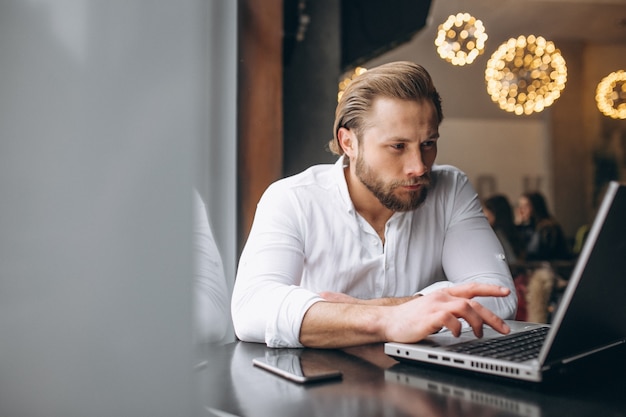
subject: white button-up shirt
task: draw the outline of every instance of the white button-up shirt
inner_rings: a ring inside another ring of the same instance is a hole
[[[442,287],[473,281],[496,284],[510,288],[511,294],[504,298],[479,298],[481,303],[503,318],[510,318],[515,314],[517,302],[514,286],[501,245],[483,214],[479,199],[464,173],[451,166],[433,166],[431,174],[431,187],[424,204],[416,210],[394,213],[386,224],[384,245],[372,226],[357,213],[349,195],[343,169],[343,157],[333,165],[316,165],[297,175],[277,181],[268,188],[259,202],[247,243],[241,256],[232,299],[232,317],[237,336],[244,341],[263,342],[272,347],[299,347],[300,326],[305,313],[312,304],[323,300],[317,293],[324,291],[341,292],[360,299],[409,296],[417,293],[426,294]]]

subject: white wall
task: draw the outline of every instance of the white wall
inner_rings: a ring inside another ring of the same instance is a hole
[[[222,141],[234,142],[234,128],[228,127],[235,114],[213,131],[213,102],[225,106],[218,111],[230,116],[234,100],[234,51],[206,49],[219,43],[213,27],[236,27],[233,2],[194,0],[5,0],[0,3],[0,284],[0,414],[4,416],[191,416],[192,321],[192,189],[196,182],[197,144],[218,133]],[[223,193],[216,213],[234,205],[234,192]],[[226,165],[234,161],[231,148],[219,149]],[[220,237],[229,232],[230,219],[217,226]],[[223,185],[234,189],[234,176]],[[226,251],[226,261],[232,269],[232,260]],[[204,147],[205,160],[211,151]]]
[[[437,163],[454,165],[466,172],[482,199],[496,193],[506,194],[512,204],[516,203],[519,195],[528,189],[545,189],[547,196],[551,195],[550,188],[551,180],[550,176],[549,141],[544,124],[535,120],[508,121],[493,119],[444,119],[440,129],[441,138],[438,143],[438,154]]]

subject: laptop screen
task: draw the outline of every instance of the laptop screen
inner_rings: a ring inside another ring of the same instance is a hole
[[[610,345],[626,338],[626,310],[623,305],[626,298],[626,186],[613,181],[608,188],[585,243],[553,321],[553,331],[549,334],[548,339],[540,358],[547,362],[577,355]],[[549,352],[547,352],[550,342],[553,338]]]

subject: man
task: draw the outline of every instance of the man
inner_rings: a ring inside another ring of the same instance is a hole
[[[363,74],[351,82],[338,102],[331,150],[341,156],[335,165],[317,165],[295,176],[277,181],[267,189],[258,205],[252,229],[241,257],[233,295],[232,312],[236,334],[243,341],[265,342],[270,347],[340,347],[384,341],[415,342],[445,327],[457,336],[466,322],[479,337],[484,323],[503,333],[510,331],[502,319],[513,317],[516,307],[514,288],[501,245],[485,218],[475,192],[462,172],[450,166],[434,166],[442,118],[441,101],[429,75],[421,66],[406,61],[379,66]]]

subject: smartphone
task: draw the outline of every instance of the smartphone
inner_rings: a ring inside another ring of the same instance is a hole
[[[254,358],[252,363],[256,366],[292,381],[301,384],[326,380],[341,379],[342,373],[338,370],[329,368],[313,360],[303,358],[299,355],[290,353],[280,353],[262,357]]]

